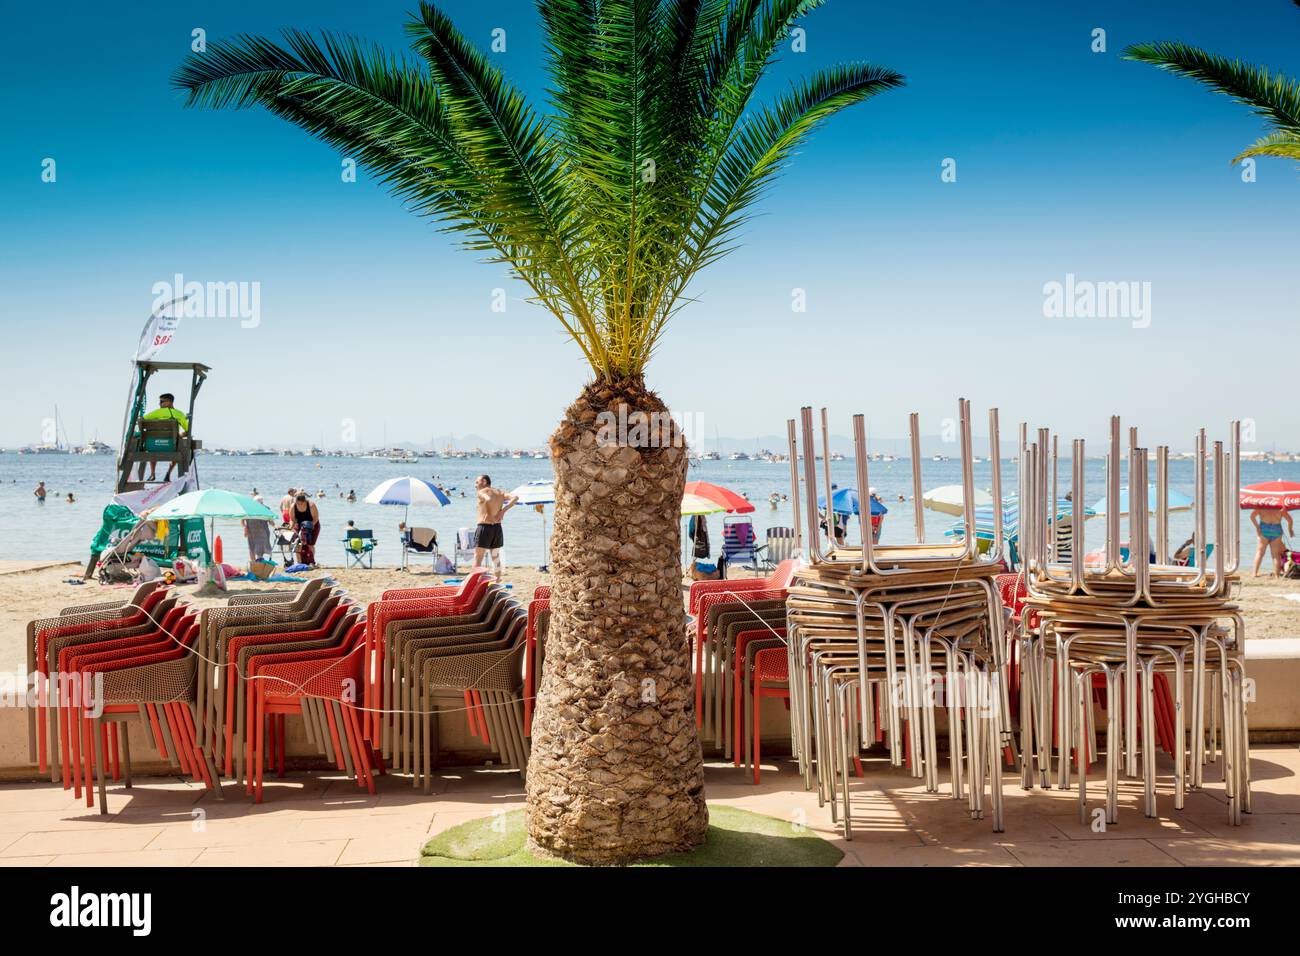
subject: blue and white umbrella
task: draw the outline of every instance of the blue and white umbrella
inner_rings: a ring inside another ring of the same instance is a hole
[[[527,482],[513,490],[510,494],[518,499],[520,504],[532,506],[553,504],[555,500],[554,480],[536,480]]]
[[[860,511],[860,502],[857,489],[849,487],[832,491],[832,509],[836,514],[847,515],[858,515]],[[870,498],[870,516],[880,516],[888,513],[888,509],[877,498]],[[818,497],[818,507],[824,510],[826,506],[825,494]]]
[[[544,506],[554,504],[555,500],[554,480],[535,480],[526,483],[513,490],[510,494],[518,499],[518,504],[533,506],[542,516],[543,561],[538,570],[548,571],[548,544]]]
[[[450,503],[449,499],[439,488],[427,481],[414,477],[407,476],[387,480],[371,491],[364,499],[365,503],[401,506],[407,509],[408,516],[410,506],[445,506]]]

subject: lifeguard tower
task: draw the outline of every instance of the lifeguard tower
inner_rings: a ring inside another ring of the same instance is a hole
[[[196,363],[149,361],[137,361],[134,387],[128,405],[117,468],[116,493],[136,491],[161,481],[151,483],[144,480],[151,464],[170,466],[175,479],[190,472],[195,452],[203,446],[193,435],[196,397],[210,370],[208,366]],[[190,429],[187,434],[176,420],[144,420],[147,411],[147,388],[150,378],[158,372],[190,372],[189,398],[186,410]]]

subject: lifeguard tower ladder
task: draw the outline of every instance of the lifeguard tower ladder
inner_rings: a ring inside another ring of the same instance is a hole
[[[210,370],[208,366],[197,363],[147,361],[137,361],[135,384],[129,401],[117,465],[116,493],[141,490],[149,483],[144,480],[150,463],[172,466],[173,478],[185,475],[191,468],[196,450],[203,444],[193,438],[195,399]],[[167,420],[142,420],[147,411],[147,384],[155,372],[190,371],[191,379],[187,413],[190,429],[188,434],[182,431],[178,422]]]

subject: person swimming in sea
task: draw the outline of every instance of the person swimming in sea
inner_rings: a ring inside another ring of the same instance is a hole
[[[1258,544],[1252,576],[1258,577],[1261,564],[1266,553],[1271,553],[1273,562],[1273,577],[1280,577],[1285,559],[1286,544],[1282,529],[1285,522],[1287,535],[1295,535],[1291,514],[1286,510],[1267,508],[1252,510],[1250,520],[1257,530]]]

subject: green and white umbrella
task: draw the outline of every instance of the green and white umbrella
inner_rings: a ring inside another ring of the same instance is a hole
[[[149,520],[192,518],[216,519],[215,518],[276,520],[277,516],[267,506],[244,494],[218,489],[206,489],[179,496],[149,512]]]
[[[215,519],[262,520],[274,522],[278,516],[266,506],[250,496],[220,489],[204,489],[179,496],[148,512],[146,516],[149,520],[173,520],[189,518],[208,519],[210,528],[209,539],[215,539]]]

